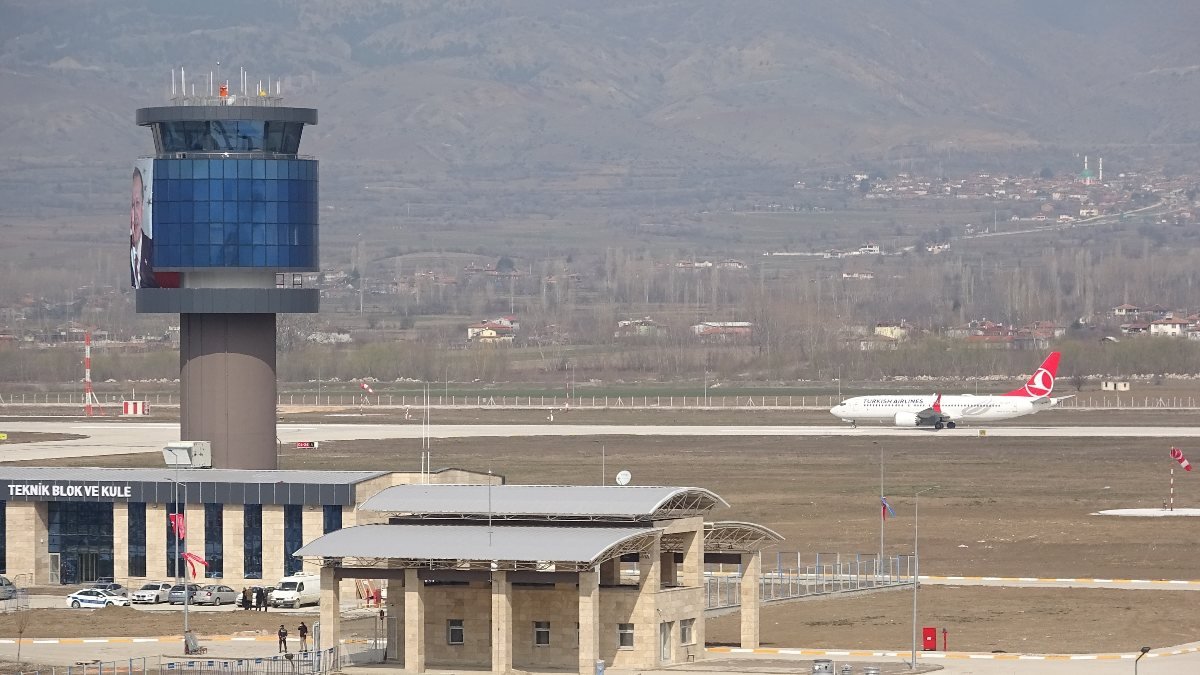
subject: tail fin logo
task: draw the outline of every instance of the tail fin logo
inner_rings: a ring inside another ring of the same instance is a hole
[[[1030,397],[1039,398],[1049,396],[1053,389],[1054,381],[1054,376],[1046,367],[1040,367],[1030,378],[1025,386],[1025,390]]]

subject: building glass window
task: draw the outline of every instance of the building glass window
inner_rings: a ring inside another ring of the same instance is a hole
[[[546,647],[550,646],[550,621],[535,621],[533,625],[534,637],[534,647]]]
[[[325,505],[323,508],[323,533],[327,534],[334,531],[342,529],[342,507],[339,505]]]
[[[317,160],[261,159],[248,160],[212,159],[155,159],[149,232],[154,240],[153,265],[160,270],[223,267],[246,267],[301,270],[317,270],[319,182]]]
[[[680,638],[681,644],[686,645],[695,644],[695,636],[694,629],[695,619],[685,619],[680,621]]]
[[[205,504],[205,527],[204,558],[209,563],[205,571],[205,576],[211,578],[223,578],[223,504],[215,503]]]
[[[452,645],[460,645],[464,644],[465,632],[464,623],[464,619],[449,619],[447,622],[447,644]]]
[[[166,508],[166,576],[171,577],[181,576],[186,568],[182,556],[185,551],[186,541],[179,539],[171,519],[173,515],[184,513],[184,503],[167,503]],[[187,526],[185,518],[184,529],[185,535]]]
[[[243,569],[243,576],[248,579],[262,579],[262,506],[258,504],[246,504],[244,508],[243,547],[244,552]]]
[[[634,645],[634,624],[630,623],[618,623],[618,646],[622,649],[633,649]]]
[[[48,525],[47,529],[48,553],[60,555],[59,581],[64,584],[77,584],[113,576],[113,504],[92,502],[48,502],[47,507]]]
[[[146,577],[147,546],[146,527],[146,504],[142,502],[129,502],[127,507],[128,561],[129,577]]]
[[[303,546],[302,511],[303,507],[299,505],[284,505],[284,575],[288,576],[301,572],[303,562],[292,555]]]

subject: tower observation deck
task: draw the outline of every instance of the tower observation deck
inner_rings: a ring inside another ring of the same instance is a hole
[[[260,90],[257,96],[232,96],[224,84],[216,96],[176,96],[171,105],[138,109],[135,122],[152,130],[155,155],[137,159],[133,170],[130,239],[130,274],[139,313],[180,313],[181,440],[210,440],[214,468],[277,469],[276,406],[276,314],[318,312],[319,290],[303,286],[303,273],[319,271],[318,161],[298,153],[304,126],[318,123],[316,109],[283,106],[281,98]]]

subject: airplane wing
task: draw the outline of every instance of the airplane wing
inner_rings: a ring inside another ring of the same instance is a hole
[[[938,394],[931,406],[916,413],[919,425],[934,425],[939,422],[943,423],[951,421],[952,417],[943,411],[941,407],[941,401],[942,395]]]

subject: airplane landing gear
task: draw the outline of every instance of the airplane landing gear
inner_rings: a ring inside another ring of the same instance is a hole
[[[944,422],[939,421],[934,424],[934,426],[935,430],[939,430],[943,429],[945,426]]]
[[[952,421],[946,424],[947,428],[951,429],[955,429],[956,427],[956,423]]]

